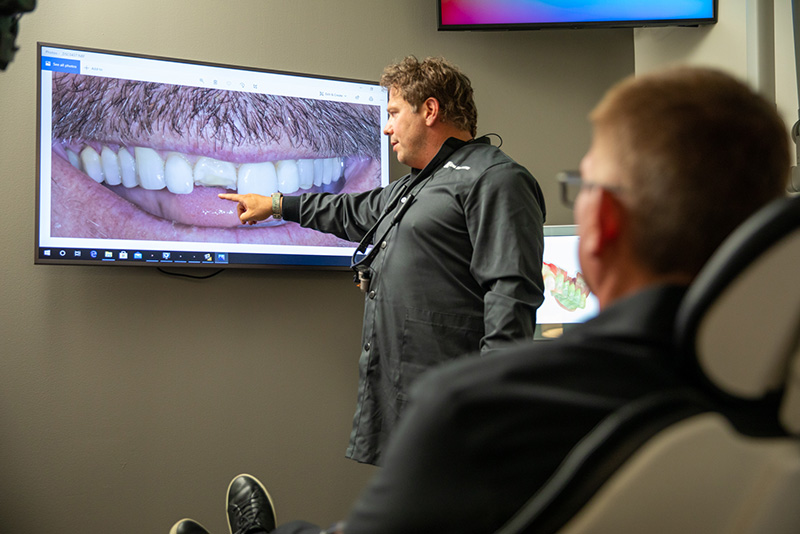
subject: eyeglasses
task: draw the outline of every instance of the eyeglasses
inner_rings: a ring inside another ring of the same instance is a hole
[[[571,209],[573,208],[578,195],[582,189],[587,188],[599,187],[605,190],[613,192],[618,192],[623,190],[622,186],[604,185],[594,182],[590,182],[584,181],[580,171],[572,170],[562,171],[557,174],[557,180],[560,185],[560,199],[565,206]]]

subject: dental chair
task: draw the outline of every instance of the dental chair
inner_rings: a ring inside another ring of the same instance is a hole
[[[697,379],[698,388],[662,392],[627,405],[603,421],[571,452],[554,475],[497,534],[678,533],[684,534],[755,533],[800,533],[800,197],[777,200],[751,217],[724,242],[689,289],[677,317],[676,336],[688,369]]]

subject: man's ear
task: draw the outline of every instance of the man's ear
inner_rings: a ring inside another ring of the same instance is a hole
[[[599,192],[600,196],[598,209],[596,215],[597,217],[599,246],[604,249],[616,242],[619,237],[625,222],[626,214],[624,205],[620,202],[619,198],[609,191],[601,188]]]
[[[616,197],[607,190],[601,188],[597,188],[583,193],[592,197],[584,200],[584,205],[582,209],[581,226],[581,247],[589,258],[599,259],[615,254],[615,246],[618,240],[622,226],[623,208]]]
[[[438,118],[440,105],[437,99],[433,97],[430,97],[424,101],[421,107],[422,112],[427,126],[431,126],[435,123]]]

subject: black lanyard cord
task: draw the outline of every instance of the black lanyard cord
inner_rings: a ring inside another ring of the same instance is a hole
[[[369,289],[369,281],[371,276],[369,268],[377,252],[376,246],[365,255],[364,254],[369,245],[383,242],[393,227],[397,224],[413,202],[414,198],[431,179],[435,171],[441,167],[448,158],[461,147],[475,141],[489,143],[485,137],[479,140],[463,141],[453,138],[447,140],[438,154],[403,189],[387,206],[384,211],[374,224],[361,240],[351,259],[351,269],[355,271],[354,282],[366,293]],[[394,211],[393,219],[381,237],[373,242],[373,237],[382,221]],[[397,208],[397,202],[401,202],[401,207]],[[416,193],[411,191],[418,186]]]
[[[421,182],[416,179],[405,186],[401,192],[395,198],[386,208],[383,213],[361,240],[352,257],[351,262],[351,268],[359,272],[367,271],[377,251],[374,247],[370,252],[361,258],[357,258],[359,254],[363,254],[371,243],[379,243],[383,241],[394,226],[398,224],[401,218],[410,207],[415,197],[428,182],[432,176],[428,176],[421,184],[415,193],[406,193]],[[381,223],[391,212],[394,212],[391,222],[379,239],[373,241],[373,237]],[[400,207],[396,208],[399,201]]]

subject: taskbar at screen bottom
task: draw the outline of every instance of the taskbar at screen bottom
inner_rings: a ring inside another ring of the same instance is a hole
[[[36,263],[45,264],[77,264],[88,265],[99,264],[154,265],[225,267],[295,267],[348,268],[350,264],[350,257],[344,256],[238,253],[228,252],[200,251],[134,250],[78,248],[39,247],[36,256]]]

